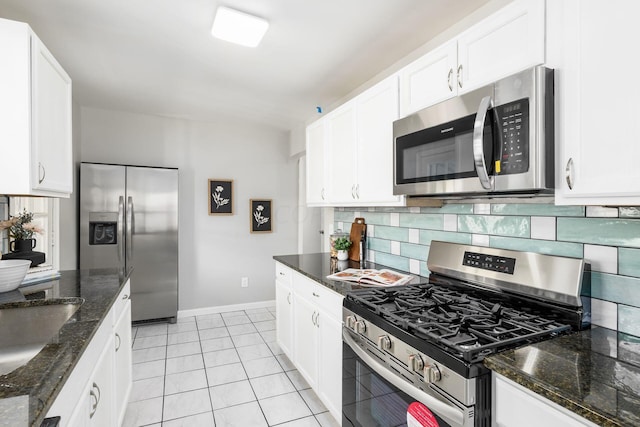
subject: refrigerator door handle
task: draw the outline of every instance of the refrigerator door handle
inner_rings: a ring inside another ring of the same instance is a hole
[[[118,229],[117,243],[118,259],[118,263],[123,266],[124,250],[125,249],[124,242],[124,232],[123,228],[125,223],[124,222],[124,196],[119,196],[117,225]]]
[[[127,264],[131,263],[131,259],[133,247],[133,243],[132,239],[134,224],[133,225],[134,217],[134,208],[133,201],[130,195],[127,199],[127,208],[126,237],[126,246],[127,244],[126,256]],[[126,266],[129,267],[129,265]]]

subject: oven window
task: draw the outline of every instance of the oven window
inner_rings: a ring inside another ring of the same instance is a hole
[[[392,427],[407,426],[407,414],[409,407],[416,400],[399,390],[373,371],[345,344],[343,348],[343,427]],[[434,426],[443,427],[451,427],[448,423],[436,416],[437,422]]]

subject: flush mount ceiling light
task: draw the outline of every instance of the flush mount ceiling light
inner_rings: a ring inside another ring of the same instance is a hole
[[[260,43],[269,26],[268,22],[261,18],[222,6],[219,6],[217,10],[212,29],[212,35],[220,39],[245,46],[250,47],[255,47]]]

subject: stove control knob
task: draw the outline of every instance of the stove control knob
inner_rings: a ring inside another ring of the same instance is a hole
[[[412,371],[418,372],[422,372],[424,368],[424,362],[420,356],[416,354],[413,354],[409,356],[409,367],[414,370]]]
[[[366,324],[364,321],[360,320],[355,322],[355,331],[360,334],[364,334],[366,331]]]
[[[392,341],[390,340],[389,336],[385,335],[381,335],[383,336],[378,337],[378,345],[381,350],[387,350],[387,351],[391,350],[392,345]]]
[[[426,382],[429,383],[435,383],[441,380],[441,373],[438,367],[434,364],[430,364],[425,367],[424,372],[424,377]]]
[[[354,330],[355,328],[355,326],[356,320],[354,316],[347,316],[347,317],[345,320],[345,324],[347,328]]]

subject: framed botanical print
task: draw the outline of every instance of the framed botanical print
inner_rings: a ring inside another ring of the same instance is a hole
[[[208,179],[209,215],[233,215],[233,180],[217,179]]]
[[[250,199],[250,233],[268,233],[272,232],[272,200],[258,199]]]

